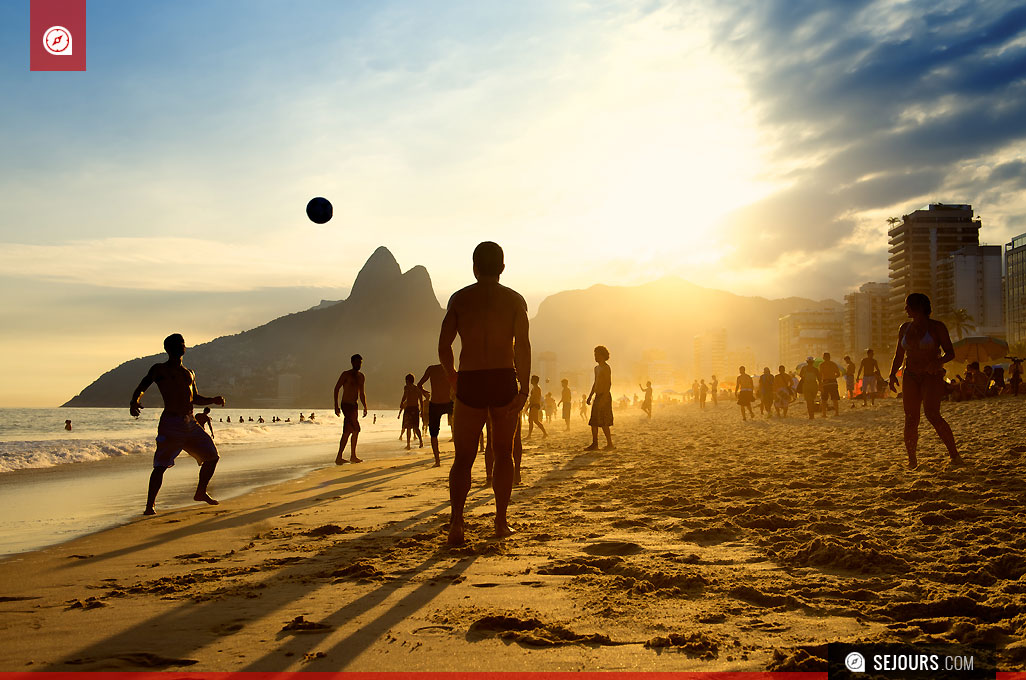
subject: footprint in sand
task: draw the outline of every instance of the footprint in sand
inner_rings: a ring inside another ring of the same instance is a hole
[[[619,556],[636,554],[644,551],[644,548],[638,544],[632,542],[614,541],[603,541],[594,543],[583,548],[583,552],[590,555],[601,556]]]

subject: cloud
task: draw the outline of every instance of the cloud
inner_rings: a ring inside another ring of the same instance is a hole
[[[992,221],[985,233],[1000,240],[1010,236],[1024,207],[1026,134],[1026,7],[1016,2],[901,2],[874,0],[828,3],[811,0],[752,0],[720,11],[714,25],[721,51],[742,74],[759,108],[759,119],[776,139],[776,159],[790,187],[731,214],[723,223],[740,255],[768,254],[784,266],[795,253],[807,253],[825,269],[824,282],[837,279],[835,270],[814,249],[856,240],[864,221],[879,210],[901,215],[931,200],[971,203]],[[882,253],[888,245],[882,238],[869,249]]]

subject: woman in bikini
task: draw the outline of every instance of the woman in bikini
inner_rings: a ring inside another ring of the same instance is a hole
[[[945,323],[930,318],[931,306],[929,298],[923,293],[912,293],[906,298],[905,312],[911,320],[901,324],[889,378],[890,390],[897,392],[897,371],[904,364],[901,383],[905,416],[904,437],[910,468],[917,468],[917,450],[920,407],[948,450],[952,466],[962,464],[951,429],[940,413],[940,404],[946,390],[943,365],[954,358],[954,349]]]

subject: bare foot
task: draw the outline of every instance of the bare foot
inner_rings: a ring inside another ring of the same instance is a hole
[[[447,544],[451,546],[456,546],[461,545],[465,542],[464,527],[462,522],[450,523],[450,528],[447,540]]]
[[[411,447],[408,443],[407,446],[404,448],[407,450],[411,450]]]
[[[505,520],[501,522],[496,522],[495,527],[495,534],[496,538],[504,538],[510,536],[514,533]]]
[[[156,513],[153,507],[147,507],[144,511],[143,515],[155,515]]]
[[[960,467],[966,465],[965,461],[959,456],[955,455],[956,456],[952,456],[948,463],[948,467]]]
[[[341,454],[338,454],[335,460],[335,464],[338,465],[342,465],[346,463],[347,462],[345,458],[344,459],[343,454],[339,453]]]
[[[598,450],[598,446],[595,442],[584,449],[586,451],[594,451]]]
[[[440,462],[436,461],[432,466],[433,468],[437,468],[442,466],[441,465]]]
[[[616,448],[614,445],[610,444],[606,445],[603,450],[615,450]]]
[[[918,463],[916,454],[911,454],[911,452],[908,456],[908,464],[910,469],[915,469],[918,467]]]
[[[521,479],[521,475],[519,471],[515,471],[513,485],[517,486],[521,485],[522,481]]]
[[[355,456],[351,456],[349,462],[354,463],[359,463],[363,462],[363,459],[360,459]]]
[[[218,501],[212,498],[205,492],[197,492],[194,497],[194,500],[206,502],[208,504],[213,505],[217,505],[220,503]]]

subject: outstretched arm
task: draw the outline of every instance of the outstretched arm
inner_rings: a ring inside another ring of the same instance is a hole
[[[193,381],[192,389],[193,391],[193,398],[192,400],[193,404],[203,406],[210,405],[225,406],[225,400],[222,396],[208,397],[199,395],[195,381]]]
[[[154,367],[150,368],[146,375],[141,381],[133,393],[130,402],[130,414],[134,417],[138,417],[143,407],[140,402],[140,400],[146,390],[154,381]]]

